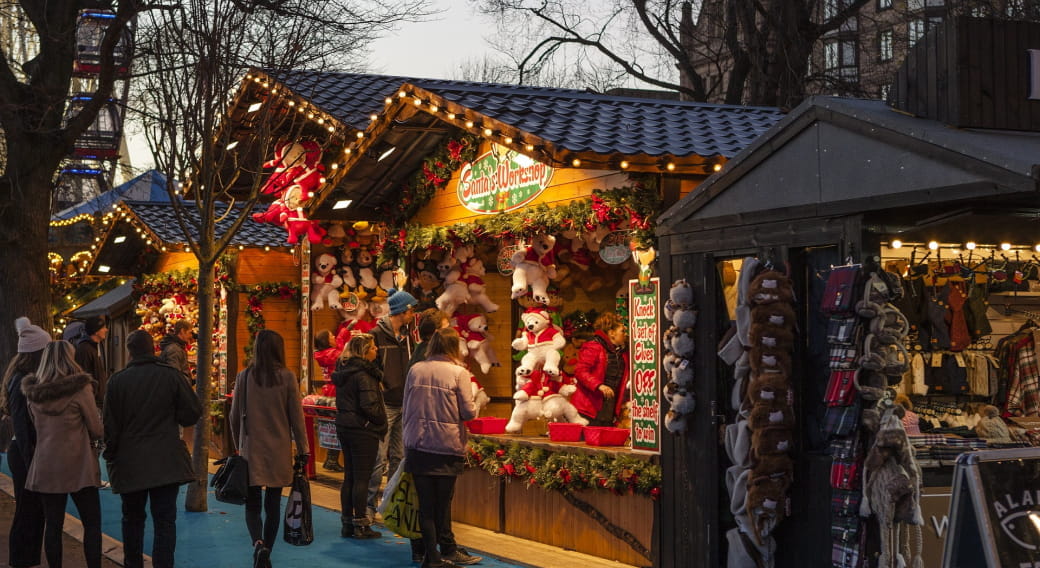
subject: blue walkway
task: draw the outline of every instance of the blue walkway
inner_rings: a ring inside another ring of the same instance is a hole
[[[315,539],[311,545],[303,547],[290,546],[283,541],[279,529],[279,539],[272,551],[272,564],[276,567],[296,567],[319,568],[329,567],[400,568],[412,566],[409,542],[394,535],[383,527],[375,527],[385,534],[383,538],[364,541],[341,538],[339,512],[315,506],[313,512]],[[250,568],[252,564],[252,547],[244,519],[244,507],[217,502],[210,490],[208,497],[209,511],[202,513],[185,513],[183,504],[186,491],[182,486],[178,505],[176,564],[178,568]],[[121,540],[121,498],[107,489],[101,489],[102,532],[116,540]],[[470,553],[486,558],[477,566],[492,568],[518,568],[522,565],[505,562],[490,557],[486,552],[469,549]],[[151,550],[150,518],[146,525],[145,553]],[[70,498],[67,511],[75,517],[77,513]],[[11,475],[5,458],[1,469],[5,474]],[[102,477],[107,477],[102,464]]]

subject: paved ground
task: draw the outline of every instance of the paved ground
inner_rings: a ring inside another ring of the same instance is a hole
[[[8,568],[9,537],[14,509],[14,499],[8,492],[0,491],[0,566]],[[67,533],[64,538],[63,557],[63,568],[86,568],[81,542]],[[77,534],[81,534],[78,521],[72,519],[67,521],[65,526],[66,530]],[[102,568],[118,568],[122,565],[103,557]],[[110,541],[107,546],[114,545]]]

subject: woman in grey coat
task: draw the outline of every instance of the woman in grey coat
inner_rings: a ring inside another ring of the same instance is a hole
[[[101,484],[99,462],[90,442],[103,438],[102,419],[97,409],[91,379],[74,360],[74,348],[66,341],[53,341],[46,346],[38,372],[23,379],[22,390],[28,402],[36,433],[36,448],[28,473],[26,488],[41,495],[46,522],[44,547],[48,565],[52,568],[61,568],[62,562],[63,527],[67,499],[70,494],[79,512],[84,531],[83,546],[88,568],[101,568],[101,518],[99,488]]]
[[[232,436],[241,454],[248,461],[249,489],[245,506],[246,523],[254,546],[254,568],[267,568],[271,566],[270,553],[276,539],[280,520],[280,504],[282,488],[291,484],[293,475],[292,442],[296,443],[297,461],[305,463],[310,454],[305,428],[299,388],[296,378],[285,366],[284,340],[278,333],[271,330],[261,330],[256,335],[253,364],[240,373],[236,380],[229,420]],[[265,519],[261,521],[261,499]]]

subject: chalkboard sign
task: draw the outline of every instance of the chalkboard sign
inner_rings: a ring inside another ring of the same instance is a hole
[[[964,453],[958,459],[954,474],[953,493],[950,512],[950,528],[943,555],[943,568],[974,567],[1003,568],[1040,568],[1040,448],[1015,448]]]

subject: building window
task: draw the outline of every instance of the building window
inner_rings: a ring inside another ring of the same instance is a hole
[[[877,10],[879,11],[884,10],[891,9],[893,5],[892,0],[877,0]]]
[[[891,84],[885,84],[880,86],[879,91],[879,99],[883,101],[887,101],[889,97],[891,90]]]
[[[893,31],[889,29],[879,32],[878,37],[878,47],[879,61],[884,62],[891,61],[894,56],[893,35]]]
[[[913,19],[908,24],[908,38],[911,46],[917,42],[925,33],[925,20],[921,19]]]
[[[854,80],[858,77],[856,40],[832,40],[824,44],[824,72],[833,79],[846,81]]]

